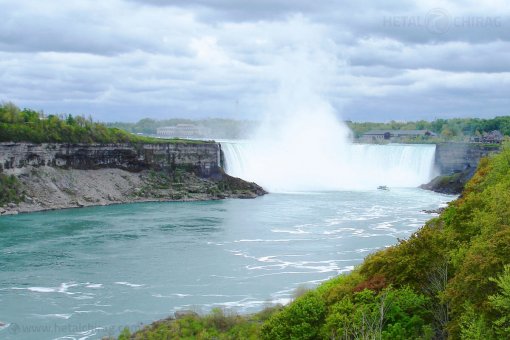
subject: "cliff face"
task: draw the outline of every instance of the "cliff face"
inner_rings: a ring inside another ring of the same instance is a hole
[[[438,143],[436,149],[435,163],[441,175],[452,174],[454,172],[460,172],[470,168],[476,168],[481,158],[485,157],[494,152],[499,152],[500,148],[499,145],[489,146],[483,144],[463,143]]]
[[[184,143],[162,144],[142,144],[138,145],[128,144],[69,144],[47,143],[40,144],[24,143],[0,143],[0,170],[9,170],[20,169],[28,166],[35,167],[47,166],[68,169],[76,169],[87,170],[105,168],[116,168],[134,172],[150,169],[172,171],[178,167],[186,167],[202,177],[209,177],[219,173],[220,159],[220,146],[216,143]]]
[[[441,143],[436,146],[435,165],[440,174],[429,183],[421,185],[421,188],[447,194],[460,194],[465,185],[474,174],[481,158],[500,151],[500,145],[490,145],[467,143]]]
[[[19,187],[20,196],[0,207],[0,215],[5,214],[87,206],[150,201],[174,201],[203,200],[229,198],[253,198],[267,193],[256,184],[231,177],[224,173],[220,166],[220,145],[216,143],[192,143],[154,144],[62,144],[0,143],[0,173],[4,176],[14,176],[13,182]]]

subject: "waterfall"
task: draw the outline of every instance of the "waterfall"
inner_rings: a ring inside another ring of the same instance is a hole
[[[374,189],[379,186],[400,187],[415,187],[428,181],[431,177],[434,160],[435,145],[361,145],[352,143],[351,132],[341,118],[336,106],[331,103],[332,96],[342,97],[332,85],[331,81],[340,75],[342,64],[337,58],[338,52],[335,47],[325,40],[323,33],[312,31],[303,41],[291,46],[276,57],[272,72],[276,80],[274,93],[265,100],[266,107],[262,107],[260,111],[262,118],[258,127],[250,136],[250,141],[222,143],[227,173],[257,183],[270,192],[295,191],[309,191]]]
[[[255,143],[248,141],[230,141],[221,143],[225,162],[224,166],[227,173],[233,176],[255,182],[272,192],[334,190],[359,190],[374,189],[381,185],[392,187],[416,187],[429,181],[434,174],[435,145],[394,144],[382,145],[358,144],[339,145],[334,157],[329,149],[325,157],[321,157],[322,150],[303,150],[302,155],[291,151],[287,154],[281,152],[274,156],[274,150],[266,150],[267,154]],[[307,164],[311,162],[316,164]]]

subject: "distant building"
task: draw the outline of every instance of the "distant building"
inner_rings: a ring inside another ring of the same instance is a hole
[[[201,127],[197,126],[193,124],[176,124],[178,125],[157,128],[156,132],[158,136],[164,137],[181,138],[200,138],[204,135]]]
[[[503,134],[498,130],[494,130],[490,132],[485,132],[480,136],[475,136],[471,137],[471,142],[478,143],[497,144],[501,144],[504,138]]]
[[[366,133],[361,137],[361,141],[368,142],[391,142],[400,141],[408,139],[415,139],[419,137],[433,137],[437,135],[429,130],[373,130]]]

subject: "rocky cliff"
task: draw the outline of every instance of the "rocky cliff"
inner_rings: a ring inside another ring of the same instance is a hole
[[[249,183],[225,174],[220,166],[220,145],[213,142],[182,142],[169,144],[64,144],[0,143],[0,176],[14,178],[19,198],[6,203],[0,209],[0,214],[14,214],[22,212],[122,203],[153,201],[200,200],[229,198],[252,198],[265,194],[264,190],[254,183]]]
[[[430,182],[420,186],[421,188],[447,194],[459,194],[463,191],[464,186],[474,174],[481,158],[486,157],[493,153],[500,152],[500,145],[493,145],[469,143],[439,143],[436,148],[435,161],[435,165],[440,174]]]
[[[439,143],[436,148],[435,163],[437,168],[441,175],[447,175],[456,172],[460,172],[470,168],[476,169],[480,159],[500,150],[500,145],[492,145],[472,143],[457,143],[451,142],[449,143]]]
[[[220,145],[213,142],[192,142],[188,143],[182,142],[180,143],[143,144],[70,144],[48,143],[37,144],[29,143],[0,143],[0,170],[19,169],[29,166],[35,167],[46,166],[68,169],[76,169],[87,170],[105,168],[116,168],[134,172],[148,169],[172,171],[178,167],[186,167],[193,170],[201,177],[208,177],[219,173],[220,161]]]

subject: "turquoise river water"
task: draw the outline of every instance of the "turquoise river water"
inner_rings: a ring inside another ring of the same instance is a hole
[[[406,238],[432,216],[421,211],[445,205],[452,197],[417,189],[392,189],[388,191],[375,190],[357,191],[271,194],[252,200],[236,200],[131,204],[36,213],[0,218],[0,339],[94,339],[117,334],[125,327],[135,329],[152,321],[169,316],[178,309],[191,309],[205,312],[216,306],[229,308],[241,313],[258,311],[268,304],[288,302],[296,288],[303,285],[312,286],[341,273],[349,271],[369,253],[397,242],[397,238]]]

